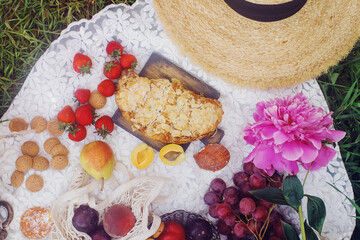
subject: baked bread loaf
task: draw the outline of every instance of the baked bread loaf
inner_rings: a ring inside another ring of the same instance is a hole
[[[176,79],[149,79],[145,77],[140,77],[132,70],[128,69],[123,71],[122,75],[119,80],[117,90],[115,97],[116,102],[124,118],[132,124],[133,130],[137,130],[149,138],[166,143],[171,143],[182,144],[197,140],[211,135],[216,129],[222,118],[223,112],[221,103],[217,100],[199,95],[187,89]]]

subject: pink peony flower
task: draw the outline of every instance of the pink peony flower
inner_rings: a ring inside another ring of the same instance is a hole
[[[293,174],[297,174],[299,170],[298,164],[301,164],[305,169],[316,170],[327,165],[330,160],[335,156],[336,152],[331,146],[327,146],[326,143],[338,142],[345,136],[345,132],[336,130],[329,129],[333,123],[331,113],[324,115],[321,108],[312,107],[305,96],[300,93],[293,97],[288,97],[281,99],[277,98],[266,102],[259,102],[256,106],[256,111],[253,115],[255,122],[244,129],[244,138],[246,142],[255,146],[253,150],[244,160],[244,162],[253,162],[255,166],[266,171],[271,176],[275,170],[282,172],[285,171]]]

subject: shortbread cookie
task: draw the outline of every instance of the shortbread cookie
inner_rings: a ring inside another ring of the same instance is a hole
[[[9,128],[11,132],[19,132],[27,129],[28,128],[28,124],[27,123],[24,119],[20,118],[15,118],[11,120],[9,124]]]
[[[51,119],[47,124],[47,130],[52,136],[56,137],[62,135],[62,134],[64,131],[65,130],[60,130],[59,128],[59,124],[57,119],[55,118],[53,119]]]
[[[57,145],[61,144],[60,140],[54,137],[47,139],[44,143],[44,149],[46,153],[50,154],[51,151],[53,147],[55,147]]]
[[[23,156],[18,157],[16,161],[16,166],[17,170],[22,171],[20,172],[25,172],[31,169],[33,165],[33,158],[31,156],[25,155],[21,155]]]
[[[37,116],[35,117],[31,120],[30,125],[31,129],[34,129],[36,133],[40,133],[44,131],[47,127],[47,123],[46,119],[41,116]]]
[[[57,170],[61,170],[65,168],[68,164],[69,161],[68,160],[67,156],[63,156],[59,155],[58,156],[54,156],[50,162],[50,166],[54,169]]]
[[[25,155],[31,156],[33,157],[37,155],[38,155],[39,151],[39,147],[37,143],[33,141],[26,141],[22,146],[21,148],[21,152]]]
[[[24,173],[20,171],[16,170],[15,170],[12,175],[10,181],[11,181],[11,185],[16,188],[20,187],[22,184],[24,180]]]
[[[28,190],[32,192],[37,192],[41,190],[43,188],[44,182],[42,177],[38,175],[35,174],[28,177],[25,183]]]
[[[57,156],[59,155],[64,156],[68,155],[68,150],[64,145],[60,144],[59,144],[55,146],[51,149],[50,153],[52,157]]]
[[[48,169],[49,165],[49,163],[48,159],[42,156],[36,156],[35,158],[34,156],[33,162],[33,166],[32,166],[34,170],[40,171],[44,171],[44,170]]]

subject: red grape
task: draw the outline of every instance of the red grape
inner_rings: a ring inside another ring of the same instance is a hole
[[[245,237],[248,232],[248,228],[247,227],[244,223],[240,222],[236,223],[233,229],[234,234],[238,237],[240,238]]]
[[[276,211],[273,210],[270,215],[269,218],[269,226],[272,226],[280,220],[280,214]]]
[[[276,236],[273,236],[268,239],[270,240],[280,240],[282,239]]]
[[[218,195],[214,192],[209,192],[205,194],[204,197],[204,202],[208,205],[214,204],[215,203],[220,202],[220,199]]]
[[[230,216],[232,212],[231,211],[231,206],[229,204],[225,203],[221,203],[217,206],[216,206],[215,210],[216,214],[219,218],[225,219],[226,217]]]
[[[285,236],[283,230],[281,221],[279,221],[273,226],[273,230],[275,234],[275,235],[281,238],[285,238]]]
[[[223,194],[223,193],[226,188],[226,183],[220,178],[215,178],[215,180],[214,178],[210,184],[210,187],[212,190],[220,195]]]
[[[214,218],[218,218],[218,216],[216,214],[216,210],[215,212],[217,205],[218,207],[219,203],[215,203],[209,206],[209,215]]]
[[[254,190],[251,188],[253,187],[251,187],[249,182],[244,182],[239,188],[240,195],[244,197],[249,197],[253,195],[248,191]]]
[[[253,213],[255,211],[256,207],[255,201],[251,198],[247,197],[243,198],[242,198],[239,204],[239,208],[241,213],[245,215],[249,215]]]
[[[282,177],[277,173],[276,173],[270,178],[269,182],[270,180],[270,185],[271,187],[280,188],[282,185]]]
[[[268,210],[273,204],[264,200],[261,200],[261,198],[258,202],[258,204],[263,206],[267,208]]]
[[[268,211],[264,206],[258,205],[260,206],[257,206],[255,210],[252,214],[252,218],[253,217],[255,221],[260,222],[261,222],[265,221],[268,215]]]
[[[221,219],[217,221],[216,226],[220,234],[225,235],[227,235],[231,233],[232,228],[230,226],[226,225],[226,223]]]
[[[236,216],[233,214],[231,214],[231,215],[225,218],[224,221],[227,225],[233,227],[235,225],[236,221]]]
[[[249,179],[250,185],[252,188],[257,189],[261,189],[265,187],[266,185],[266,178],[265,178],[259,173],[255,173],[251,175]]]
[[[252,162],[248,162],[243,164],[243,168],[246,173],[250,175],[254,173],[253,169],[254,165]]]
[[[231,205],[235,205],[238,201],[239,200],[238,198],[239,192],[237,188],[233,187],[229,187],[224,190],[223,198],[224,202],[229,204]]]
[[[233,176],[233,180],[234,184],[238,187],[240,187],[243,182],[245,182],[249,181],[249,175],[247,173],[243,172],[239,172],[237,173]]]
[[[248,228],[254,233],[259,233],[261,229],[262,225],[262,223],[261,222],[257,222],[253,220],[251,220],[248,224]]]

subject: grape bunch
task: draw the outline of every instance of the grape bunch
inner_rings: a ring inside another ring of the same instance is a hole
[[[282,216],[274,209],[276,205],[263,200],[256,199],[249,191],[258,189],[262,189],[270,187],[281,188],[283,176],[277,173],[271,176],[267,174],[262,170],[257,168],[253,163],[244,163],[243,167],[243,171],[234,174],[233,178],[234,186],[227,186],[225,182],[220,178],[213,179],[210,185],[210,191],[204,195],[204,201],[209,207],[209,215],[217,220],[216,225],[221,235],[226,235],[228,240],[252,239],[261,240],[280,240],[285,239],[281,224]]]

